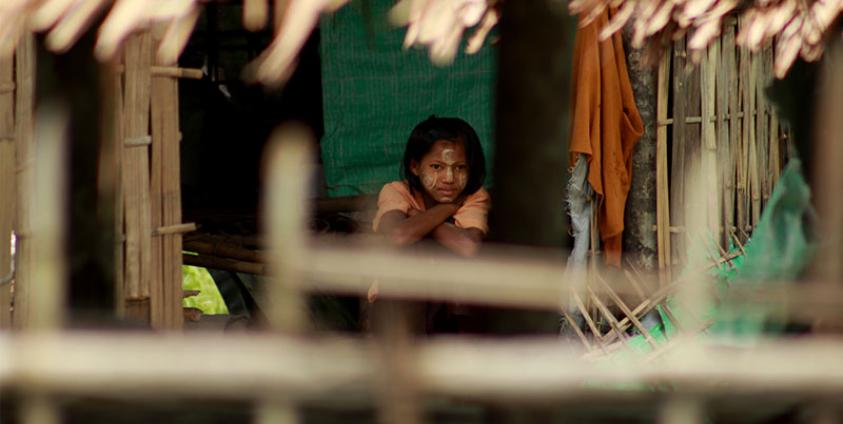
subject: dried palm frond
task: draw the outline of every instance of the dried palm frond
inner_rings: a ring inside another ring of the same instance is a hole
[[[742,25],[737,38],[738,43],[755,51],[774,40],[777,44],[774,70],[777,77],[782,78],[798,56],[807,61],[817,60],[823,52],[823,41],[833,22],[843,11],[843,0],[755,0],[751,1],[727,0],[570,0],[569,7],[571,12],[581,16],[581,25],[587,25],[608,7],[618,8],[610,23],[600,34],[605,39],[632,21],[632,46],[638,48],[644,47],[645,43],[661,45],[667,40],[689,34],[688,47],[691,58],[701,57],[702,52],[719,36],[722,18],[736,9],[740,3],[746,6],[740,13]]]
[[[45,46],[59,53],[70,48],[103,10],[111,6],[99,31],[95,53],[100,60],[109,60],[116,54],[122,41],[133,32],[159,24],[168,25],[164,40],[159,48],[159,59],[169,63],[174,61],[186,42],[198,16],[196,0],[57,0],[3,0],[0,4],[0,55],[8,55],[12,53],[21,34],[26,30],[46,32]]]
[[[466,51],[470,54],[479,50],[488,34],[498,21],[498,12],[490,6],[488,0],[400,0],[390,13],[391,21],[398,26],[408,26],[403,47],[408,48],[415,45],[428,47],[431,61],[437,64],[450,64],[456,56],[465,29],[481,24],[470,39]]]

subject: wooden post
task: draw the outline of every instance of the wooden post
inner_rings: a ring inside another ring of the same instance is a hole
[[[153,75],[152,80],[152,184],[150,193],[153,228],[181,224],[180,155],[178,79],[170,75]],[[156,235],[153,238],[154,265],[153,269],[157,278],[152,281],[151,292],[151,323],[154,328],[174,330],[181,329],[183,325],[182,300],[182,235],[178,233]],[[160,43],[163,32],[160,27],[154,34],[155,44]]]
[[[146,322],[150,320],[150,308],[149,301],[153,267],[152,252],[152,224],[150,198],[149,147],[144,145],[135,145],[124,148],[123,182],[125,225],[125,290],[127,305],[127,317]],[[134,35],[127,40],[125,46],[125,90],[123,111],[125,128],[124,140],[149,136],[149,122],[152,54],[152,41],[149,32]]]
[[[501,44],[499,49],[496,109],[496,136],[493,171],[495,207],[490,212],[490,241],[506,243],[559,248],[566,241],[567,219],[563,205],[566,171],[568,167],[571,61],[576,24],[566,11],[551,0],[523,0],[503,3],[500,26]],[[531,333],[556,333],[558,325],[557,313],[495,310],[482,318],[490,332]]]
[[[14,124],[15,90],[13,88],[6,90],[0,90],[0,206],[0,260],[0,329],[8,329],[11,325],[11,284],[14,277],[10,245],[14,222],[16,199],[15,188],[16,184],[15,161],[15,129]],[[0,86],[7,86],[14,87],[14,58],[10,57],[0,58]]]
[[[34,265],[32,255],[31,190],[34,185],[34,172],[35,168],[33,135],[34,129],[35,67],[35,40],[33,34],[24,34],[16,51],[16,94],[15,117],[16,137],[15,144],[17,180],[17,194],[16,233],[17,237],[16,248],[16,266],[13,322],[14,326],[19,328],[28,326],[30,314],[29,296]]]

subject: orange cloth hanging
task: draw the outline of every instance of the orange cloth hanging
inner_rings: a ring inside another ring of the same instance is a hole
[[[607,264],[621,266],[622,236],[624,225],[624,209],[631,182],[631,160],[633,148],[643,133],[643,123],[636,106],[626,64],[626,58],[620,31],[605,41],[599,41],[599,32],[610,20],[610,10],[605,10],[602,15],[589,25],[578,30],[575,44],[573,68],[573,115],[570,151],[572,166],[576,161],[577,154],[588,155],[588,180],[597,195],[598,203],[598,217],[597,222]]]

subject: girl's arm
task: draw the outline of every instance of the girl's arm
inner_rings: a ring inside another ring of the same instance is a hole
[[[398,210],[387,212],[382,216],[378,230],[378,232],[385,235],[395,244],[399,246],[405,246],[417,242],[436,229],[455,213],[458,208],[458,204],[439,204],[425,211],[413,213],[412,210],[409,216]]]
[[[475,256],[479,248],[483,238],[483,232],[476,228],[472,228],[462,229],[448,222],[441,224],[433,230],[432,237],[447,248],[460,255],[465,256]]]

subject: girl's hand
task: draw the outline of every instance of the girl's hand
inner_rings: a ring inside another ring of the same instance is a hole
[[[421,213],[422,212],[413,208],[410,208],[407,213],[407,217],[410,218],[411,218]]]

